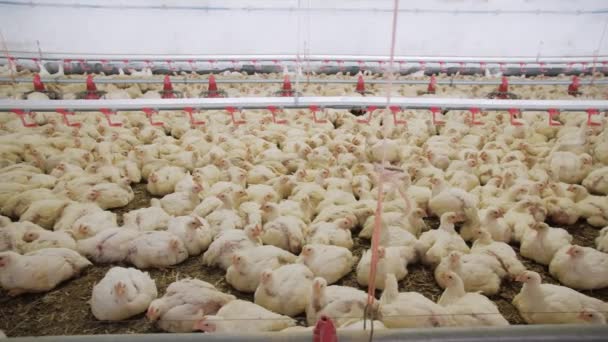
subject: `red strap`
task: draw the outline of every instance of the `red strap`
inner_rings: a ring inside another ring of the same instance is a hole
[[[33,122],[34,123],[27,123],[25,119],[26,114],[31,116],[31,114],[24,111],[20,109],[11,109],[10,111],[14,113],[19,116],[22,123],[24,127],[33,127],[38,126],[37,123]]]
[[[115,114],[117,113],[107,108],[101,108],[100,111],[101,112],[104,114],[107,120],[109,126],[114,127],[121,127],[123,123],[119,122],[112,122],[110,116]]]
[[[75,113],[64,109],[63,109],[60,108],[55,111],[63,116],[64,123],[68,126],[73,127],[80,127],[81,125],[81,123],[77,122],[70,123],[68,119],[67,120],[67,115],[75,115]]]
[[[511,125],[516,126],[520,126],[524,125],[520,122],[515,120],[520,113],[519,109],[512,108],[508,110],[510,115],[511,119],[510,118]]]
[[[327,123],[328,121],[324,119],[318,119],[316,113],[320,110],[318,106],[314,105],[310,105],[312,106],[309,106],[310,111],[312,112],[313,120],[314,123]]]
[[[288,121],[284,119],[282,120],[277,120],[276,115],[278,111],[283,111],[273,106],[267,106],[268,110],[271,112],[272,116],[273,123],[278,124],[286,124],[287,122]]]
[[[598,115],[599,113],[600,112],[596,109],[589,109],[587,110],[588,116],[587,125],[590,126],[601,126],[602,124],[597,122],[593,122],[592,120],[592,116],[594,115]]]
[[[195,121],[193,114],[196,112],[198,112],[199,111],[191,107],[187,107],[183,109],[188,115],[190,119],[191,124],[194,125],[205,125],[205,122],[203,121]]]
[[[157,111],[151,108],[142,108],[142,111],[146,113],[146,114],[149,119],[150,124],[153,126],[164,126],[164,123],[162,122],[154,122],[152,117],[153,115],[153,114],[157,113]]]
[[[362,123],[369,124],[371,120],[372,116],[372,112],[378,108],[375,106],[369,106],[368,108],[367,106],[368,118],[366,119],[358,119],[357,121],[358,123]]]
[[[436,115],[441,112],[441,109],[437,107],[432,107],[428,109],[432,112],[432,121],[434,125],[444,125],[445,123],[445,121],[439,120],[436,119]]]
[[[553,118],[557,115],[559,115],[559,111],[557,109],[552,108],[547,110],[548,114],[549,112],[549,125],[552,126],[562,126],[562,124],[558,121],[553,120]]]

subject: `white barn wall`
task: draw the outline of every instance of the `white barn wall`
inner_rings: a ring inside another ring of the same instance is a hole
[[[304,44],[310,47],[310,54],[387,55],[388,51],[393,1],[389,0],[298,0],[224,0],[191,1],[145,0],[33,0],[37,5],[22,5],[30,0],[0,1],[0,28],[6,40],[9,50],[36,51],[36,40],[40,42],[43,51],[63,53],[154,54],[293,54],[304,51]],[[557,56],[608,55],[608,37],[600,43],[608,18],[608,2],[601,0],[401,0],[396,54],[401,55],[465,56],[537,56]],[[77,8],[70,6],[79,3],[89,6]],[[301,25],[298,40],[298,21]]]

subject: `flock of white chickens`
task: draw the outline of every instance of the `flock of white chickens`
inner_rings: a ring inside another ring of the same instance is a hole
[[[245,123],[235,126],[225,111],[206,111],[197,118],[206,124],[194,126],[183,111],[163,111],[154,116],[164,126],[152,126],[143,112],[120,112],[111,119],[122,127],[109,127],[103,113],[81,113],[69,120],[82,123],[79,128],[64,126],[58,113],[36,113],[30,117],[38,126],[25,128],[16,115],[0,115],[0,259],[0,286],[9,296],[50,291],[94,265],[115,264],[91,289],[90,310],[99,321],[125,320],[146,312],[146,317],[168,332],[222,332],[291,331],[311,328],[322,314],[332,318],[339,329],[362,329],[368,294],[361,289],[333,284],[354,270],[360,287],[366,289],[373,255],[368,249],[360,259],[352,255],[354,233],[369,239],[373,233],[380,178],[384,181],[376,285],[383,293],[370,309],[377,328],[509,325],[494,303],[486,297],[500,292],[502,282],[518,280],[524,286],[512,302],[527,323],[606,323],[608,303],[576,291],[608,288],[608,226],[608,166],[608,136],[605,117],[595,117],[605,126],[587,126],[587,113],[561,113],[562,127],[549,126],[545,112],[522,112],[521,126],[511,126],[509,112],[482,112],[482,125],[470,125],[468,112],[450,111],[443,116],[444,125],[434,126],[428,112],[407,110],[398,114],[408,125],[396,125],[390,110],[375,110],[369,124],[361,124],[349,111],[326,109],[320,116],[328,122],[315,122],[308,110],[285,110],[279,114],[288,124],[275,124],[266,110],[245,110],[238,114]],[[254,304],[224,293],[203,279],[186,278],[173,282],[162,295],[145,269],[172,267],[191,257],[200,258],[200,267],[215,267],[225,272],[226,281],[236,290],[254,294]],[[445,291],[437,303],[417,292],[399,292],[398,282],[409,276],[407,266],[418,262],[434,270],[437,283]],[[598,229],[595,248],[573,245],[569,232],[546,224],[569,225],[581,220]],[[142,182],[153,197],[149,207],[128,211],[119,221],[112,209],[124,207],[135,198],[131,185]],[[520,255],[545,266],[563,286],[543,284],[540,274],[527,270],[510,244],[518,245]],[[424,217],[439,217],[440,228],[428,230]],[[295,318],[305,314],[309,328],[297,326]],[[272,88],[258,87],[263,94]]]

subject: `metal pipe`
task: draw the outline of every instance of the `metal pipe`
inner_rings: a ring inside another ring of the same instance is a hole
[[[101,108],[132,111],[144,108],[154,108],[158,110],[181,110],[186,107],[190,107],[207,110],[216,109],[224,109],[229,106],[247,109],[262,109],[272,106],[286,108],[307,108],[312,105],[323,107],[350,109],[360,107],[375,106],[379,108],[386,107],[387,97],[345,97],[301,97],[297,98],[289,97],[259,97],[160,99],[95,100],[0,100],[0,110],[5,112],[15,109],[20,109],[32,111],[54,111],[58,108],[63,108],[75,111],[97,111]],[[504,110],[513,109],[537,111],[544,111],[553,108],[563,111],[584,111],[588,109],[595,109],[601,111],[608,110],[608,101],[604,100],[525,100],[434,98],[420,97],[414,98],[396,97],[391,99],[392,105],[399,106],[410,109],[427,109],[435,107],[447,110],[468,110],[472,108],[479,108],[483,110]]]
[[[111,78],[94,78],[96,84],[162,84],[165,78],[150,78],[146,79],[136,78],[123,79]],[[508,81],[510,85],[568,85],[573,82],[570,80],[529,80],[516,79]],[[446,85],[497,85],[501,84],[501,80],[437,80],[437,84]],[[282,83],[283,79],[226,79],[216,78],[216,83],[224,83],[229,84],[236,83],[267,84]],[[358,79],[310,79],[304,83],[325,84],[356,84]],[[86,78],[49,78],[40,80],[45,83],[70,84],[86,83]],[[171,77],[172,84],[197,84],[208,83],[208,78],[193,79],[181,77]],[[429,80],[394,80],[392,84],[411,85],[427,85]],[[604,79],[598,79],[580,80],[580,85],[589,85],[608,84],[608,78]],[[364,81],[369,84],[387,84],[389,81],[382,79],[373,79]],[[15,83],[32,83],[32,78],[15,78]],[[10,77],[0,77],[0,83],[4,82],[11,83],[14,82]]]
[[[374,330],[373,341],[407,341],[414,342],[431,341],[454,342],[475,342],[496,341],[509,342],[532,341],[578,341],[582,342],[599,341],[605,341],[608,334],[608,326],[602,325],[515,325],[503,327],[453,327],[431,328],[396,329]],[[312,332],[307,331],[303,332],[294,332],[289,334],[272,332],[266,333],[238,333],[202,334],[198,333],[182,334],[134,334],[112,335],[108,334],[68,336],[18,337],[10,340],[17,342],[75,342],[79,341],[94,342],[111,342],[118,341],[141,342],[163,342],[169,339],[175,342],[184,342],[215,341],[230,342],[246,340],[254,342],[283,341],[288,340],[294,342],[310,342],[312,338]],[[343,342],[369,341],[369,331],[353,331],[337,330],[338,340]]]
[[[297,55],[278,54],[274,55],[209,55],[145,54],[110,54],[88,53],[64,53],[44,52],[44,61],[60,61],[68,59],[74,61],[83,60],[92,61],[103,61],[124,63],[125,60],[142,62],[151,61],[164,63],[169,60],[173,62],[186,62],[195,61],[207,62],[212,61],[216,62],[221,61],[230,62],[234,61],[283,62],[296,62]],[[608,56],[574,56],[570,57],[556,56],[532,56],[510,57],[470,56],[395,56],[395,62],[459,63],[514,64],[524,63],[529,64],[554,64],[585,63],[590,64],[608,62]],[[389,62],[389,56],[375,55],[309,55],[306,59],[315,62],[323,62],[327,61],[336,62]],[[39,58],[37,52],[29,51],[9,51],[10,56],[19,59],[26,59]]]

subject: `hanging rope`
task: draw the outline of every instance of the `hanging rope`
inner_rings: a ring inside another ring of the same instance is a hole
[[[375,282],[377,273],[378,249],[380,234],[382,227],[382,218],[384,194],[384,182],[387,175],[385,171],[386,157],[386,139],[388,126],[383,123],[383,132],[382,161],[380,167],[377,187],[378,189],[378,196],[374,222],[374,229],[372,234],[371,249],[372,254],[370,267],[368,291],[368,299],[365,311],[364,326],[367,319],[367,314],[374,311],[369,309],[374,308],[375,300]],[[394,0],[394,5],[392,25],[392,30],[389,67],[387,76],[388,80],[387,95],[387,107],[390,106],[393,82],[393,72],[397,25],[399,0]],[[371,321],[370,342],[373,337],[373,320],[374,316],[372,315]]]

